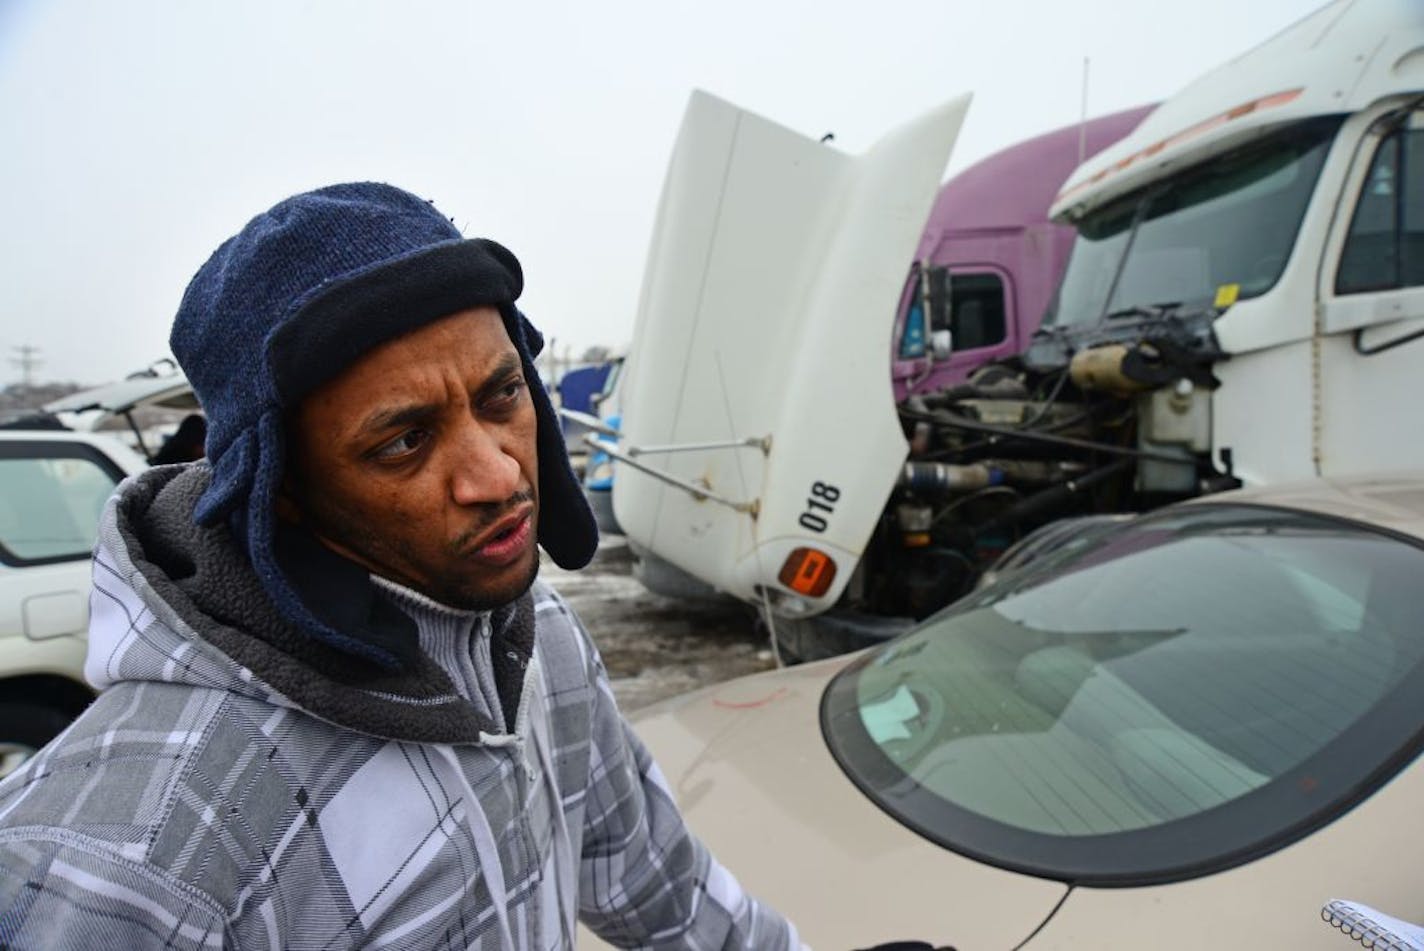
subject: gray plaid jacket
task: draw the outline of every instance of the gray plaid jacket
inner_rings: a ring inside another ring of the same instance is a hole
[[[225,531],[192,527],[188,514],[207,474],[201,465],[180,474],[161,468],[126,483],[105,514],[97,549],[87,676],[104,692],[65,733],[0,786],[0,948],[71,948],[571,948],[576,916],[614,945],[660,948],[795,948],[795,930],[749,896],[687,831],[659,772],[617,712],[597,650],[562,601],[543,585],[491,618],[523,676],[510,724],[482,717],[428,658],[402,675],[374,672],[284,629]],[[527,657],[517,649],[521,625],[529,636]]]

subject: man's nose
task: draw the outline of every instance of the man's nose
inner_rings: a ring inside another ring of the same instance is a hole
[[[520,487],[520,467],[518,459],[512,455],[497,431],[472,421],[469,425],[462,427],[453,455],[451,474],[451,495],[456,504],[467,505],[506,502]]]

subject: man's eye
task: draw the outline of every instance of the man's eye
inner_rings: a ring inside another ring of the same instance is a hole
[[[526,385],[522,379],[510,381],[495,391],[494,398],[495,403],[511,403],[517,400],[525,389]]]
[[[428,438],[428,433],[423,430],[408,430],[393,440],[379,447],[372,455],[379,460],[391,460],[398,459],[414,452],[422,446]]]

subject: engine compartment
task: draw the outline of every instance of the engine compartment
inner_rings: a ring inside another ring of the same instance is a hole
[[[965,382],[945,390],[912,395],[897,405],[902,428],[910,447],[908,460],[839,607],[866,614],[921,619],[970,592],[981,577],[1032,531],[1064,518],[1140,512],[1189,497],[1236,487],[1229,456],[1214,460],[1211,446],[1212,364],[1223,357],[1210,331],[1211,311],[1183,314],[1161,307],[1117,315],[1094,328],[1045,328],[1023,356],[981,367]]]

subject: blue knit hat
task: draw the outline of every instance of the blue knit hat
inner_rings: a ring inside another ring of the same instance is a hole
[[[449,315],[477,306],[496,306],[520,356],[536,409],[540,509],[538,542],[560,567],[577,568],[587,564],[597,547],[597,529],[581,487],[571,471],[559,423],[532,362],[543,346],[542,337],[514,305],[523,288],[522,269],[513,254],[492,240],[466,238],[428,202],[395,187],[374,182],[330,186],[288,198],[254,219],[210,257],[188,285],[171,332],[170,346],[193,386],[208,419],[206,450],[213,474],[194,514],[201,526],[227,521],[277,608],[300,628],[321,641],[388,667],[402,666],[411,645],[363,629],[324,597],[312,597],[312,585],[293,584],[296,569],[290,555],[279,560],[274,502],[283,474],[283,415],[374,347]],[[329,556],[306,545],[299,562]]]

